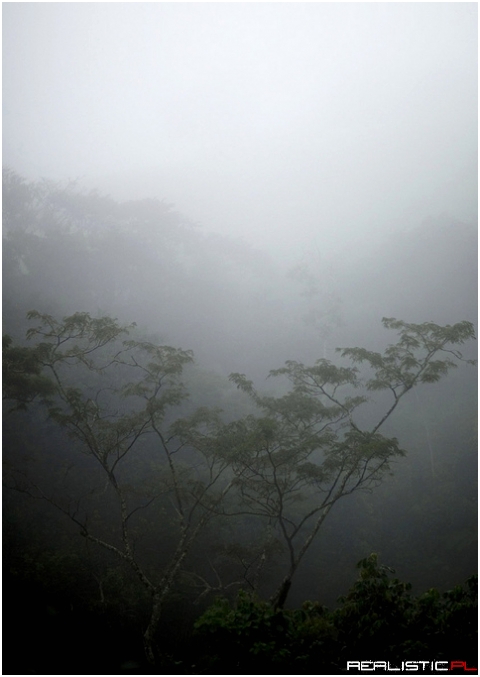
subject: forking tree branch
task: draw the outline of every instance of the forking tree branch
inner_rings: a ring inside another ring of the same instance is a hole
[[[382,318],[384,328],[398,330],[398,340],[381,354],[358,348],[337,349],[341,356],[349,358],[354,367],[338,367],[323,358],[310,367],[294,361],[287,362],[284,367],[270,372],[271,376],[286,376],[290,383],[290,391],[282,397],[265,397],[257,393],[251,381],[241,374],[233,374],[229,377],[240,389],[249,394],[261,413],[259,417],[245,417],[243,427],[236,423],[238,453],[233,468],[240,488],[239,496],[249,514],[266,517],[275,524],[289,554],[287,572],[271,603],[280,608],[286,601],[293,578],[302,560],[334,505],[341,499],[357,491],[374,488],[390,470],[392,461],[405,454],[396,439],[384,437],[378,431],[392,415],[402,398],[419,383],[435,383],[457,365],[450,357],[472,364],[472,360],[464,360],[461,353],[451,347],[475,338],[473,325],[467,321],[442,327],[433,323],[411,324],[392,318]],[[355,418],[356,410],[368,402],[367,392],[374,390],[389,390],[393,395],[393,402],[369,430],[362,430]],[[360,380],[357,363],[368,363],[374,375],[366,381]],[[293,485],[298,489],[288,493]],[[354,395],[360,388],[362,394]],[[272,448],[281,450],[273,453]]]
[[[145,342],[121,340],[135,325],[123,327],[111,318],[94,319],[87,313],[77,313],[60,321],[32,310],[28,317],[39,324],[27,333],[28,339],[41,341],[33,348],[16,348],[7,338],[8,358],[4,364],[4,397],[25,406],[36,399],[50,417],[80,443],[75,448],[91,458],[101,470],[105,479],[105,492],[109,487],[115,497],[119,528],[118,539],[101,536],[79,514],[79,505],[73,506],[45,493],[38,484],[19,472],[14,473],[13,488],[32,497],[48,502],[78,526],[82,537],[111,553],[130,567],[151,597],[151,615],[144,634],[145,655],[151,664],[155,663],[155,639],[164,601],[181,572],[183,563],[198,536],[214,515],[232,485],[222,481],[227,465],[224,459],[216,459],[209,448],[209,435],[205,436],[205,427],[211,438],[218,423],[218,416],[205,410],[189,418],[177,419],[171,431],[165,425],[165,414],[188,396],[180,380],[184,367],[193,361],[192,352]],[[122,481],[120,470],[147,434],[152,441],[157,439],[156,450],[168,460],[164,467],[169,477],[169,487],[176,512],[179,517],[177,541],[169,560],[156,578],[147,572],[134,548],[131,525],[134,514],[149,509],[159,494],[137,499],[131,497]],[[175,454],[187,445],[208,478],[199,493],[191,490],[179,477]]]

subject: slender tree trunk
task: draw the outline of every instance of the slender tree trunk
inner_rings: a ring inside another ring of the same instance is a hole
[[[292,579],[296,572],[301,561],[309,548],[325,519],[336,501],[334,501],[324,509],[321,514],[299,552],[299,553],[292,562],[289,572],[282,582],[275,595],[270,599],[275,609],[281,609],[283,608],[289,593],[292,583]]]
[[[149,623],[144,634],[144,649],[147,660],[153,667],[158,661],[158,653],[155,641],[155,636],[157,632],[161,617],[163,607],[163,603],[170,591],[173,583],[186,556],[188,549],[188,545],[182,548],[180,552],[178,552],[170,569],[164,576],[162,581],[156,590],[152,593],[152,609]]]
[[[291,576],[286,576],[282,582],[277,592],[274,596],[271,601],[273,605],[275,610],[279,609],[283,609],[285,603],[292,583]]]
[[[160,592],[155,592],[152,596],[152,609],[149,624],[144,634],[144,650],[148,663],[153,666],[157,663],[157,653],[155,643],[155,634],[158,627],[161,616],[163,599],[164,595]]]

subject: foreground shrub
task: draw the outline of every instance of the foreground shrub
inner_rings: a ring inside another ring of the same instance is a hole
[[[333,612],[316,602],[305,602],[299,610],[276,609],[270,604],[241,591],[234,604],[220,597],[195,624],[198,656],[196,666],[201,672],[237,674],[267,674],[271,673],[300,674],[337,674],[345,672],[346,661],[368,657],[387,661],[417,660],[453,660],[460,656],[476,665],[477,629],[477,576],[472,576],[466,583],[442,594],[433,588],[416,598],[410,594],[411,585],[391,577],[393,570],[378,563],[376,553],[358,562],[360,577],[345,597],[339,598],[340,606]]]

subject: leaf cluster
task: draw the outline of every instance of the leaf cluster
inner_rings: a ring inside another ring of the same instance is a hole
[[[51,379],[42,373],[43,369],[44,350],[42,346],[32,348],[14,345],[11,336],[4,335],[2,340],[3,356],[2,374],[3,378],[2,385],[3,390],[2,395],[3,399],[15,403],[10,409],[25,409],[38,397],[46,397],[54,393],[55,387]]]
[[[299,610],[275,610],[272,606],[244,592],[240,592],[234,604],[219,597],[195,624],[201,665],[204,670],[219,673],[269,674],[268,665],[275,666],[275,672],[286,674],[342,674],[347,661],[355,655],[374,656],[379,659],[399,662],[409,655],[434,655],[438,659],[450,660],[455,653],[471,657],[476,645],[477,577],[473,576],[463,585],[443,593],[432,589],[416,597],[411,595],[411,585],[392,577],[394,570],[378,563],[378,556],[374,553],[358,562],[359,578],[347,594],[339,599],[339,607],[332,612],[317,602],[305,602]]]
[[[416,324],[409,323],[393,318],[382,318],[384,328],[397,330],[399,338],[395,344],[388,346],[383,355],[363,348],[337,348],[343,357],[348,357],[355,363],[368,363],[374,372],[374,377],[367,381],[366,386],[369,390],[391,389],[397,399],[417,383],[435,383],[452,368],[456,368],[457,364],[448,355],[453,356],[456,361],[464,361],[470,364],[476,364],[471,360],[463,360],[462,353],[450,346],[461,345],[467,341],[475,338],[473,323],[465,321],[452,325],[440,326],[431,322]],[[435,355],[444,353],[443,359],[434,359]]]

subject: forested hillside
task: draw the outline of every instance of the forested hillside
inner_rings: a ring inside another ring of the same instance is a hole
[[[211,235],[163,200],[119,201],[73,184],[27,181],[11,168],[3,171],[4,497],[4,559],[9,595],[6,607],[6,622],[26,639],[25,656],[8,658],[11,673],[198,672],[259,671],[277,654],[276,671],[313,672],[319,660],[318,640],[327,647],[324,669],[340,670],[346,645],[360,654],[380,640],[377,635],[364,638],[359,612],[369,587],[398,601],[399,617],[385,629],[391,643],[402,626],[404,649],[425,627],[442,642],[417,646],[416,651],[464,649],[457,636],[447,645],[456,623],[471,629],[474,582],[458,589],[477,569],[476,323],[476,234],[474,226],[444,218],[369,244],[361,255],[347,245],[334,254],[314,248],[294,265],[276,262],[274,256],[239,239]],[[264,635],[245,638],[239,617],[253,619]],[[273,622],[282,625],[288,638],[281,664]],[[391,579],[387,565],[395,569],[400,580],[413,583],[412,591]],[[353,589],[359,559],[362,577]],[[451,590],[444,598],[429,589]],[[228,599],[211,606],[219,593]]]

